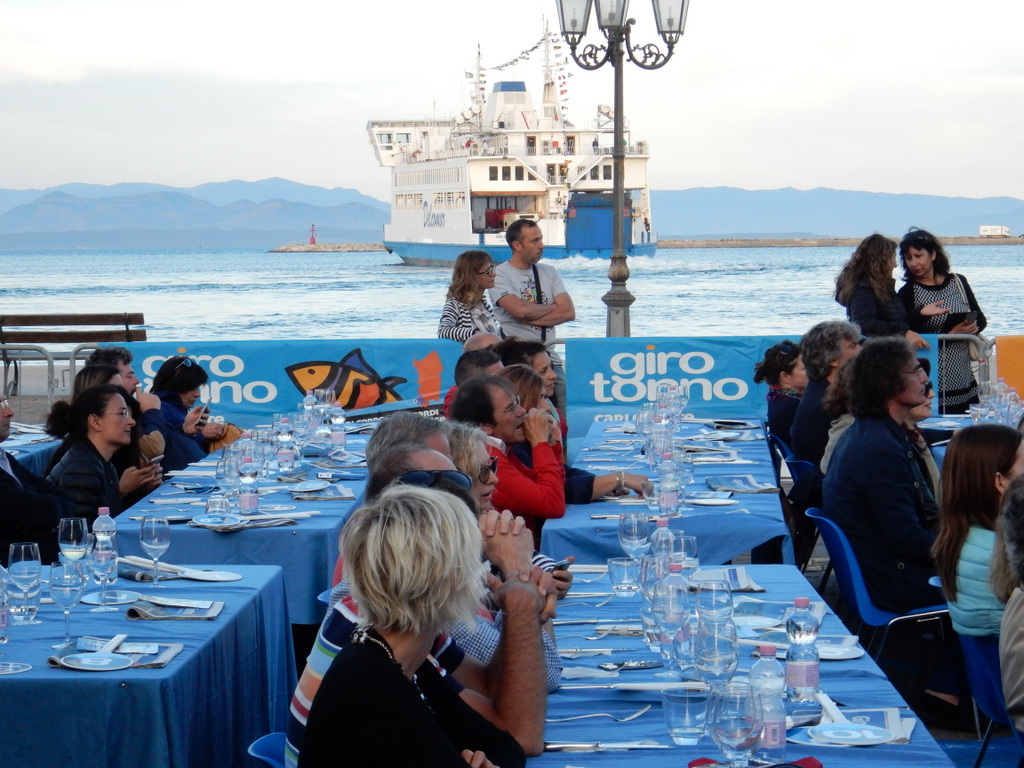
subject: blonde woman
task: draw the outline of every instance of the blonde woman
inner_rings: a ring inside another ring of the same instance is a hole
[[[464,342],[477,333],[487,333],[500,336],[500,327],[486,294],[487,289],[493,288],[495,280],[495,268],[490,254],[484,251],[470,250],[459,255],[456,260],[438,328],[438,337]]]

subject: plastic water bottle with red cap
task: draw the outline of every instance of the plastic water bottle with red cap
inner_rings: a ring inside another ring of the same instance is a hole
[[[653,555],[671,555],[673,551],[674,541],[674,537],[672,532],[669,528],[669,520],[665,517],[659,517],[656,524],[656,529],[652,534],[650,540],[650,553]]]
[[[116,523],[110,514],[109,507],[98,507],[98,517],[94,521],[92,527],[92,531],[98,541],[109,541],[116,533]]]
[[[794,606],[786,612],[786,628],[789,644],[786,663],[786,686],[789,701],[810,702],[816,701],[816,694],[821,691],[819,671],[820,663],[819,655],[815,644],[819,629],[819,621],[810,607],[810,599],[806,597],[797,597],[794,601]]]
[[[756,764],[774,765],[785,762],[786,756],[786,710],[784,698],[786,691],[785,669],[776,657],[777,649],[775,645],[767,644],[759,646],[758,650],[760,658],[752,666],[749,673],[751,688],[760,697],[764,723],[761,741],[753,759]]]

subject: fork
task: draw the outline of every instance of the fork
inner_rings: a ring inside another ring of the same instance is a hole
[[[621,718],[608,713],[597,713],[559,718],[549,718],[544,721],[547,723],[557,723],[589,718],[600,717],[608,717],[620,723],[630,721],[642,715],[652,708],[653,705],[649,704],[632,714]]]
[[[610,602],[614,599],[614,595],[612,595],[595,604],[596,603],[590,603],[583,600],[567,600],[559,604],[559,607],[570,605],[586,605],[590,607],[602,607]]]
[[[606,576],[606,573],[602,573],[593,578],[587,579],[580,578],[574,574],[574,583],[583,583],[587,584],[595,582],[600,580]]]

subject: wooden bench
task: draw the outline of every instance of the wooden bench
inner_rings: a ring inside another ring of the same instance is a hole
[[[120,342],[147,341],[144,313],[89,313],[85,314],[0,314],[0,359],[3,363],[3,394],[16,394],[19,388],[21,354],[10,354],[26,352],[43,359],[47,366],[47,396],[51,403],[58,385],[54,372],[54,356],[41,344],[73,344],[78,345],[68,354],[71,376],[74,376],[75,359],[81,349],[91,347],[102,342]]]

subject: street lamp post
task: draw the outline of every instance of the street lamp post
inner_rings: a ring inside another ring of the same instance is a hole
[[[608,273],[612,288],[601,298],[608,307],[606,333],[608,337],[630,337],[629,308],[635,299],[625,286],[630,274],[624,247],[625,191],[624,187],[625,153],[623,87],[623,63],[627,59],[643,69],[654,70],[664,66],[672,56],[674,49],[684,30],[689,0],[652,0],[658,32],[667,47],[664,52],[654,43],[632,45],[631,28],[636,22],[626,15],[629,0],[556,0],[561,32],[569,46],[572,57],[582,69],[595,70],[610,62],[615,72],[614,96],[613,197],[613,251]],[[589,44],[579,47],[586,34],[592,6],[596,1],[598,24],[606,39],[606,45]]]

